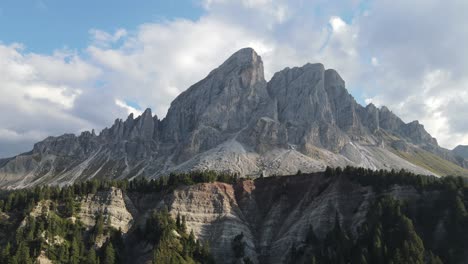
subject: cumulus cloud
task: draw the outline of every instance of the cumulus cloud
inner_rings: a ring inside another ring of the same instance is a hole
[[[125,102],[121,100],[117,99],[116,98],[115,103],[116,105],[126,110],[129,115],[131,114],[135,114],[133,115],[137,116],[142,114],[142,111],[137,109],[136,108],[129,105]]]
[[[367,82],[362,80],[363,88],[372,100],[380,104],[386,104],[405,120],[410,121],[416,119],[420,120],[431,134],[437,138],[442,145],[451,148],[461,143],[468,144],[468,126],[460,125],[462,120],[467,120],[468,100],[466,89],[468,82],[466,75],[468,68],[468,52],[460,47],[460,43],[468,42],[468,31],[463,27],[456,26],[468,23],[465,13],[468,8],[468,1],[452,1],[448,2],[434,1],[406,1],[400,0],[392,1],[384,0],[373,2],[368,16],[363,16],[358,24],[361,33],[359,42],[361,54],[365,56],[366,52],[377,55],[379,67],[368,73]]]
[[[333,32],[338,33],[342,32],[342,31],[346,30],[347,25],[346,24],[341,18],[336,16],[332,16],[329,21],[332,28]]]
[[[91,84],[99,77],[101,70],[94,66],[82,60],[78,55],[63,51],[48,56],[25,52],[23,45],[13,44],[11,45],[0,45],[0,104],[0,122],[1,126],[0,133],[0,157],[12,155],[31,149],[32,144],[50,135],[57,135],[67,132],[78,132],[84,129],[103,126],[93,118],[82,118],[80,113],[74,112],[79,108],[78,99],[85,93],[97,94]],[[96,104],[95,111],[99,111]]]
[[[195,20],[178,18],[143,24],[136,28],[122,28],[110,33],[96,28],[90,29],[90,44],[85,50],[58,50],[51,55],[30,53],[20,44],[0,45],[0,111],[10,114],[0,116],[0,157],[28,150],[34,142],[47,135],[57,135],[66,132],[77,133],[86,129],[100,129],[110,124],[114,118],[123,118],[130,113],[140,114],[141,108],[151,107],[160,118],[164,117],[171,102],[177,95],[205,76],[238,49],[249,46],[257,50],[264,60],[266,77],[270,78],[277,71],[289,66],[299,66],[309,62],[323,62],[327,68],[336,68],[346,81],[350,91],[358,100],[388,106],[407,122],[418,118],[443,146],[452,147],[459,143],[468,144],[468,128],[466,124],[468,109],[467,79],[464,74],[468,68],[468,52],[459,46],[468,40],[468,32],[463,26],[467,21],[464,10],[468,10],[468,2],[459,0],[444,2],[429,0],[335,1],[317,0],[313,1],[259,0],[200,0],[199,4],[205,9],[205,14]]]
[[[170,103],[177,95],[199,80],[203,78],[214,68],[223,62],[230,54],[245,46],[253,46],[262,51],[267,42],[242,27],[225,23],[214,19],[203,18],[195,22],[183,19],[172,20],[161,23],[145,24],[140,26],[137,31],[124,41],[118,48],[104,48],[93,45],[89,46],[87,50],[91,58],[92,62],[106,69],[105,73],[106,87],[113,90],[119,97],[126,100],[137,101],[142,107],[151,106],[158,116],[165,116]]]
[[[99,46],[108,47],[112,44],[115,43],[127,35],[127,31],[124,29],[119,29],[114,32],[114,34],[111,34],[107,32],[101,30],[95,29],[91,29],[89,32],[92,37],[93,44]]]

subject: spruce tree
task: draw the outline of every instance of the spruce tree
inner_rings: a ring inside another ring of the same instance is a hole
[[[93,249],[95,248],[91,248],[88,253],[87,259],[86,263],[89,264],[96,264],[98,263],[96,253],[97,252]]]
[[[105,250],[104,259],[103,263],[106,264],[114,264],[115,262],[115,251],[113,246],[112,243],[108,243]]]

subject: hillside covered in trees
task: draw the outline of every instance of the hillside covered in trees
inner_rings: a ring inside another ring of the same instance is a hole
[[[189,226],[194,220],[188,220],[186,215],[160,205],[165,198],[180,190],[188,191],[201,185],[224,183],[220,186],[234,186],[236,199],[242,196],[237,186],[249,184],[257,187],[259,193],[251,193],[260,197],[262,188],[269,188],[269,193],[275,193],[276,188],[281,192],[272,200],[291,199],[292,194],[300,199],[306,194],[291,192],[290,187],[297,181],[319,180],[320,184],[317,198],[326,193],[328,188],[338,182],[346,182],[350,186],[371,189],[375,196],[355,232],[345,215],[338,210],[329,218],[334,220],[327,231],[314,229],[313,222],[298,235],[296,240],[288,247],[288,253],[281,262],[288,263],[464,263],[468,260],[468,185],[462,178],[452,177],[439,178],[415,175],[404,171],[374,171],[358,168],[328,169],[322,173],[270,177],[253,180],[239,178],[235,175],[210,172],[195,172],[183,174],[175,174],[155,180],[140,178],[130,181],[107,181],[92,180],[64,187],[45,186],[28,189],[0,192],[0,264],[9,263],[77,263],[213,263],[220,258],[216,243],[205,236],[201,239]],[[127,230],[117,229],[109,216],[109,208],[102,206],[93,217],[93,224],[89,224],[82,218],[85,198],[111,190],[119,190],[135,204],[145,204],[141,201],[151,200],[159,206],[136,206],[139,213]],[[229,238],[225,263],[269,263],[263,253],[253,254],[259,246],[250,235],[239,232]],[[413,201],[392,194],[388,191],[396,186],[404,186],[414,189],[421,199]],[[239,198],[238,204],[241,209],[243,200]],[[301,211],[305,216],[309,211]],[[314,186],[301,186],[307,188]]]

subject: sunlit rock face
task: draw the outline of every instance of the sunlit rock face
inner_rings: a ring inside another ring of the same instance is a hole
[[[353,237],[357,237],[359,228],[366,220],[366,216],[371,205],[379,196],[369,187],[365,187],[345,179],[332,179],[324,177],[320,174],[288,177],[273,177],[254,181],[248,180],[233,185],[222,183],[208,183],[179,188],[159,202],[156,208],[168,208],[173,217],[181,216],[186,218],[188,231],[193,230],[196,238],[209,243],[210,249],[218,263],[231,263],[235,260],[231,245],[235,236],[243,233],[246,245],[244,254],[255,263],[287,263],[288,257],[294,245],[299,247],[304,243],[307,232],[311,227],[319,239],[323,239],[329,231],[333,229],[336,221]],[[424,194],[409,186],[395,186],[383,193],[396,199],[403,200],[411,204],[416,204],[424,197],[432,195],[428,193]]]
[[[269,81],[265,81],[262,59],[252,48],[244,48],[235,53],[205,78],[187,89],[173,101],[165,118],[161,120],[148,109],[139,117],[130,116],[125,120],[117,119],[112,126],[101,131],[98,135],[93,132],[84,132],[79,135],[67,134],[57,137],[49,137],[35,145],[32,151],[10,158],[0,160],[0,188],[21,188],[44,184],[65,185],[92,178],[130,179],[140,176],[156,178],[174,171],[211,170],[235,172],[245,176],[252,176],[295,173],[299,170],[306,172],[322,171],[327,166],[358,166],[375,169],[405,169],[422,174],[468,174],[462,167],[468,164],[458,151],[449,151],[438,146],[436,139],[432,138],[418,122],[405,123],[386,107],[378,108],[372,104],[362,107],[346,90],[345,82],[334,69],[327,69],[321,64],[306,64],[301,67],[286,68],[276,73]]]
[[[121,230],[123,233],[127,233],[133,224],[135,216],[131,215],[136,213],[136,209],[128,197],[123,193],[121,189],[115,188],[111,188],[111,190],[98,192],[95,194],[88,195],[80,200],[80,208],[78,215],[81,222],[88,228],[94,227],[96,223],[96,219],[98,215],[102,215],[105,220],[109,225],[117,230]]]

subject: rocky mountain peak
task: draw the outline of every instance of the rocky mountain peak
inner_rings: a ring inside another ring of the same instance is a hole
[[[141,138],[145,140],[152,140],[155,128],[155,122],[153,119],[152,113],[150,108],[147,108],[143,113],[142,115],[135,119],[135,124],[133,128],[128,128],[131,130],[130,133],[130,137],[133,138],[137,137]]]
[[[145,141],[156,140],[156,135],[160,134],[157,132],[159,125],[159,121],[156,115],[153,117],[151,109],[147,108],[141,115],[135,118],[133,113],[130,114],[124,122],[122,119],[116,119],[113,126],[109,128],[105,128],[100,134],[100,138],[104,139],[107,141],[112,141],[117,142],[123,140],[127,140],[140,139]]]
[[[197,138],[195,149],[208,147],[218,143],[222,140],[220,132],[226,132],[230,133],[238,131],[246,126],[254,115],[255,110],[258,106],[267,101],[266,82],[264,78],[263,62],[260,56],[251,48],[244,48],[230,56],[221,66],[209,73],[207,77],[194,85],[181,94],[172,102],[167,115],[163,123],[163,133],[165,140],[181,143],[184,139],[193,143],[194,137],[210,135],[206,139]]]
[[[241,65],[257,64],[258,63],[262,64],[262,60],[260,56],[257,54],[255,50],[249,47],[247,47],[239,50],[231,55],[221,66],[234,63],[234,64]]]
[[[267,87],[269,95],[275,100],[277,117],[280,122],[287,122],[293,125],[300,123],[307,123],[312,121],[325,114],[321,109],[316,109],[315,105],[320,105],[319,101],[325,99],[326,95],[324,88],[324,73],[325,69],[322,64],[312,64],[308,63],[301,67],[287,68],[274,74]]]
[[[366,107],[366,109],[373,111],[379,110],[378,109],[373,103],[369,103]]]
[[[468,145],[459,145],[453,149],[453,152],[458,156],[468,160]]]
[[[345,82],[335,70],[331,69],[326,70],[323,64],[312,64],[308,63],[301,67],[287,68],[275,74],[268,84],[267,88],[270,95],[276,103],[277,118],[281,123],[285,123],[288,130],[288,140],[290,144],[299,145],[307,153],[308,149],[313,150],[314,146],[320,146],[338,152],[349,139],[343,132],[359,133],[362,129],[357,111],[359,106],[345,88]]]
[[[329,84],[331,87],[332,85],[337,86],[343,87],[345,86],[345,82],[336,70],[332,69],[328,69],[326,70],[325,71],[325,76],[326,80]]]
[[[410,142],[418,145],[434,147],[438,147],[437,140],[430,135],[420,123],[416,120],[409,123],[404,122],[395,114],[383,105],[380,109],[379,114],[380,127],[392,133],[396,134],[405,138],[409,140]]]
[[[258,82],[264,82],[264,73],[263,62],[260,56],[251,48],[243,48],[232,55],[221,65],[216,69],[211,72],[207,78],[211,75],[221,75],[225,77],[232,75],[236,76],[241,78],[241,88],[246,88],[250,87],[254,85]]]
[[[377,169],[404,169],[423,174],[448,174],[447,168],[456,175],[468,172],[459,166],[468,167],[468,162],[456,154],[458,150],[450,151],[439,147],[436,140],[430,136],[419,122],[405,123],[386,107],[377,108],[373,103],[365,107],[361,106],[346,89],[346,84],[337,71],[325,68],[323,64],[306,64],[301,67],[286,68],[276,73],[269,82],[265,82],[262,58],[252,48],[245,48],[236,52],[204,78],[187,89],[172,102],[167,115],[161,122],[148,107],[140,116],[129,115],[126,120],[116,119],[113,125],[104,129],[97,137],[94,133],[84,132],[80,136],[70,135],[49,138],[36,144],[33,150],[10,159],[0,160],[0,186],[32,186],[43,182],[61,184],[94,177],[131,178],[140,176],[157,177],[175,171],[200,170],[215,170],[228,171],[250,176],[286,173],[321,171],[327,166],[353,166]],[[440,165],[435,165],[418,156],[406,158],[413,153],[425,153],[438,160]]]
[[[151,108],[146,108],[144,112],[142,114],[143,117],[149,117],[151,118],[152,116],[152,112]]]

